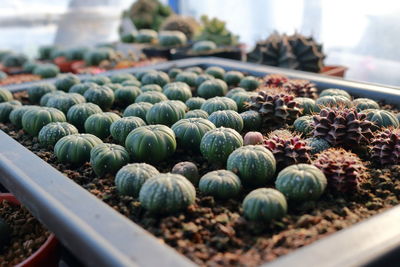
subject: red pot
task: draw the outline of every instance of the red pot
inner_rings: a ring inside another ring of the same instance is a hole
[[[60,257],[60,248],[59,243],[54,234],[50,234],[50,235],[44,244],[35,252],[27,258],[22,262],[15,266],[22,267],[39,267],[46,266],[50,267],[54,266],[54,267],[58,266],[58,264]],[[8,200],[7,201],[16,205],[20,205],[20,203],[12,194],[8,193],[2,193],[0,196],[0,201]]]
[[[324,66],[320,73],[326,75],[338,77],[342,77],[343,78],[348,68],[347,68],[343,66],[327,65],[329,66]]]
[[[61,72],[74,72],[72,67],[74,63],[78,62],[82,62],[84,61],[76,60],[68,61],[66,58],[61,56],[54,59],[54,63],[59,67]]]

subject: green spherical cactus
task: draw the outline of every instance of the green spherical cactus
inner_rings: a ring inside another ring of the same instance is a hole
[[[149,70],[140,71],[135,73],[134,74],[138,80],[142,81],[143,77],[147,74],[152,73],[157,73],[157,70],[151,69]]]
[[[112,123],[120,119],[120,118],[121,117],[114,113],[110,112],[106,112],[102,113],[96,113],[92,115],[87,118],[84,124],[85,132],[91,134],[92,134],[102,139],[104,139],[110,136],[110,127]]]
[[[5,102],[7,102],[13,100],[13,96],[10,91],[9,91],[5,89],[0,88],[0,103]]]
[[[320,93],[320,97],[329,96],[341,96],[347,98],[349,100],[351,100],[352,99],[350,95],[350,94],[345,91],[341,89],[325,89]]]
[[[212,122],[216,127],[222,127],[231,128],[239,132],[241,132],[242,131],[244,126],[242,116],[241,118],[240,114],[235,111],[231,110],[220,110],[222,111],[217,111],[212,113],[208,118],[208,120]]]
[[[147,124],[141,119],[142,118],[130,116],[132,117],[125,117],[117,120],[112,123],[110,127],[110,132],[113,138],[121,144],[125,144],[125,142],[126,138],[131,131],[141,126],[145,126]]]
[[[247,195],[243,201],[243,212],[245,217],[250,220],[255,221],[269,222],[273,220],[278,220],[285,216],[287,212],[287,202],[283,194],[277,190],[270,188],[260,188],[252,191]]]
[[[158,34],[155,30],[149,29],[140,29],[137,34],[135,40],[139,43],[150,43],[155,42],[158,38]]]
[[[114,52],[112,49],[102,47],[104,48],[97,48],[91,49],[85,52],[84,55],[84,60],[86,65],[89,66],[97,66],[101,63],[106,60],[108,60],[113,56]]]
[[[42,97],[43,96],[48,93],[53,92],[57,90],[55,86],[52,84],[44,83],[46,84],[40,84],[31,86],[27,89],[28,93],[29,100],[32,104],[36,104],[39,103]],[[1,99],[1,91],[0,94],[0,102],[2,102]]]
[[[222,80],[218,79],[213,79],[215,80],[209,80],[204,82],[198,87],[197,92],[198,96],[202,97],[206,99],[212,98],[218,96],[224,96],[228,91],[228,87],[226,83]]]
[[[80,79],[75,75],[71,74],[67,74],[62,76],[56,80],[55,85],[57,89],[63,91],[68,92],[71,87],[75,85],[80,83]]]
[[[257,93],[251,92],[252,93],[246,92],[239,92],[237,93],[232,95],[230,98],[236,102],[238,109],[239,112],[243,112],[247,110],[248,110],[248,108],[247,104],[251,101],[251,97],[253,96],[257,97]]]
[[[138,117],[145,121],[147,113],[153,105],[153,104],[146,102],[142,102],[138,103],[135,103],[130,105],[125,109],[123,113],[123,117],[127,117],[132,116]]]
[[[230,98],[235,94],[241,92],[248,92],[243,88],[239,87],[235,87],[237,88],[234,88],[228,91],[228,94],[227,92],[226,97]]]
[[[280,171],[275,182],[275,185],[278,190],[284,194],[288,201],[300,202],[303,201],[317,200],[323,193],[327,185],[327,180],[323,172],[319,169],[313,165],[305,164],[299,164],[295,165],[291,165]]]
[[[159,34],[159,45],[161,45],[163,47],[176,47],[185,45],[187,43],[187,39],[185,34],[179,31],[161,31]]]
[[[77,93],[81,95],[85,95],[84,94],[89,88],[94,87],[95,87],[99,86],[95,83],[89,82],[85,82],[87,83],[79,83],[74,85],[70,87],[68,92],[71,93]]]
[[[208,131],[203,137],[200,144],[200,149],[201,153],[209,162],[214,163],[221,164],[225,164],[228,157],[234,150],[242,146],[243,146],[243,139],[241,135],[236,131],[230,128],[221,127]]]
[[[252,110],[248,111],[247,111],[240,113],[241,118],[242,117],[244,125],[244,129],[245,131],[249,131],[260,130],[262,125],[262,119],[261,115],[257,112]]]
[[[8,122],[10,113],[15,109],[16,109],[22,106],[22,105],[19,101],[13,100],[12,101],[4,102],[0,103],[0,122]]]
[[[98,85],[103,85],[111,83],[111,81],[108,77],[104,76],[93,76],[85,80],[85,83],[94,83]]]
[[[311,154],[316,154],[321,152],[331,147],[328,141],[324,140],[326,139],[311,137],[313,138],[307,138],[306,140],[307,144],[311,149]]]
[[[316,105],[320,107],[347,107],[347,108],[352,106],[352,101],[347,98],[343,96],[338,95],[334,95],[330,96],[331,95],[327,95],[321,97],[316,100]]]
[[[238,71],[229,71],[227,72],[226,72],[223,78],[224,80],[228,85],[229,86],[236,86],[240,84],[240,82],[244,77],[243,73],[242,73]]]
[[[192,48],[193,51],[198,53],[205,52],[217,49],[217,46],[215,42],[211,41],[203,40],[205,41],[199,41],[194,44]]]
[[[212,76],[208,74],[201,74],[199,75],[198,75],[195,81],[195,86],[198,87],[204,82],[209,80],[213,80],[216,79]]]
[[[89,134],[72,134],[61,138],[54,146],[54,152],[58,160],[63,163],[80,164],[90,161],[90,153],[93,147],[97,145],[102,143],[101,139],[93,135]]]
[[[201,140],[205,133],[215,128],[214,124],[208,120],[200,118],[193,118],[189,119],[182,119],[178,121],[171,127],[174,132],[177,140],[178,145],[183,148],[194,151],[199,151],[200,144]]]
[[[123,88],[124,87],[120,84],[108,83],[103,85],[109,88],[114,92],[119,89]]]
[[[52,64],[41,64],[37,66],[36,66],[33,71],[33,74],[36,75],[40,76],[45,79],[47,78],[51,78],[55,77],[60,73],[60,69],[56,65]]]
[[[178,74],[182,72],[182,70],[178,68],[171,68],[168,72],[168,74],[171,79],[175,79]]]
[[[192,93],[190,88],[186,83],[180,82],[173,82],[175,83],[170,83],[164,86],[163,91],[164,89],[163,93],[167,96],[168,99],[173,100],[179,100],[183,102],[187,101],[188,99],[192,97]]]
[[[129,162],[129,155],[125,148],[119,145],[113,144],[102,143],[97,145],[91,149],[90,156],[90,162],[93,169],[96,175],[101,177],[107,174],[114,174],[118,171]]]
[[[126,81],[130,81],[134,80],[135,81],[137,80],[135,76],[133,74],[127,73],[121,73],[119,74],[115,74],[109,77],[111,82],[114,83],[119,83],[121,84]]]
[[[193,67],[189,67],[184,69],[185,72],[192,72],[198,75],[202,74],[203,73],[203,69],[201,67],[195,66]]]
[[[78,133],[78,129],[74,126],[73,125],[66,122],[53,122],[46,125],[39,131],[38,138],[39,143],[40,143],[45,146],[54,146],[57,142],[60,139],[65,136]]]
[[[157,84],[162,87],[166,84],[170,82],[169,76],[164,72],[160,71],[156,72],[153,72],[145,74],[142,78],[141,81],[143,85],[152,84]]]
[[[97,105],[103,110],[107,110],[112,107],[112,106],[114,102],[115,98],[113,90],[106,86],[100,86],[96,87],[92,87],[87,90],[84,94],[85,99],[89,102],[93,103]]]
[[[316,104],[315,100],[312,99],[307,97],[298,97],[293,100],[298,103],[299,107],[302,111],[302,114],[307,115],[311,115],[315,113],[319,113],[320,111],[320,109]]]
[[[197,166],[192,162],[186,161],[184,162],[180,162],[175,165],[174,166],[171,171],[171,173],[175,174],[179,174],[183,176],[189,180],[193,185],[197,186],[197,185],[199,181],[199,174]]]
[[[184,71],[180,73],[175,77],[175,81],[177,82],[181,82],[185,83],[190,86],[192,87],[196,86],[196,80],[198,76],[196,73],[188,71]]]
[[[142,93],[136,98],[135,103],[146,102],[153,104],[155,104],[159,102],[168,100],[168,99],[163,93],[154,91],[150,91]]]
[[[125,87],[118,89],[114,92],[115,97],[115,101],[117,105],[125,107],[129,105],[130,104],[134,103],[137,97],[137,96],[141,94],[141,90],[138,87],[134,86],[125,86]]]
[[[62,91],[56,90],[58,91],[55,91],[47,93],[41,97],[40,102],[40,106],[46,106],[48,101],[53,97],[56,96],[63,95],[67,94],[63,91]]]
[[[158,92],[162,92],[162,90],[163,90],[161,86],[157,84],[148,84],[143,86],[139,89],[144,93],[145,92],[154,91]]]
[[[296,119],[293,124],[294,130],[305,135],[309,135],[313,130],[313,117],[311,116],[303,116]]]
[[[26,112],[31,109],[38,109],[42,107],[37,106],[25,105],[23,106],[18,106],[11,111],[9,115],[9,119],[12,124],[18,128],[22,128],[22,117],[24,114]]]
[[[207,100],[202,104],[201,109],[205,111],[209,114],[211,115],[213,112],[221,110],[230,110],[237,111],[237,106],[236,102],[229,98],[225,97],[214,97],[212,98]]]
[[[380,108],[379,104],[375,101],[371,99],[365,98],[358,98],[354,100],[353,99],[353,104],[359,112],[363,110],[370,109],[378,109]]]
[[[199,109],[195,109],[195,110],[188,111],[185,115],[184,119],[195,118],[199,118],[208,119],[208,115],[209,116],[207,112],[203,110]]]
[[[366,119],[374,123],[376,126],[381,127],[391,127],[398,128],[399,126],[399,121],[394,113],[393,113],[389,111],[376,109],[368,109],[360,112],[366,114]]]
[[[153,105],[147,113],[146,116],[146,120],[148,124],[161,124],[165,125],[170,126],[181,119],[185,116],[185,109],[175,103],[171,101],[163,101]]]
[[[231,171],[223,170],[217,170],[208,173],[201,177],[199,184],[199,190],[206,195],[210,195],[216,198],[223,199],[228,199],[236,196],[240,193],[241,189],[241,182],[238,176]]]
[[[67,114],[68,110],[73,106],[77,104],[81,104],[86,102],[85,98],[81,95],[76,93],[68,93],[64,94],[60,94],[54,95],[48,98],[48,102],[47,100],[45,106],[55,108],[62,111],[65,114]]]
[[[144,163],[132,163],[134,164],[129,164],[120,169],[117,173],[115,179],[115,183],[117,190],[120,195],[125,195],[134,197],[138,197],[141,188],[144,183],[149,179],[154,176],[158,175],[159,173],[157,169],[151,165]]]
[[[204,104],[206,100],[204,98],[198,97],[192,97],[188,99],[187,99],[185,103],[189,110],[201,109],[202,104]]]
[[[36,136],[39,132],[41,128],[51,122],[66,122],[66,118],[64,113],[54,108],[38,108],[36,109],[31,109],[25,112],[22,117],[22,126],[24,130],[32,136]]]
[[[94,114],[98,113],[102,113],[102,112],[101,108],[97,105],[92,103],[80,103],[82,104],[77,104],[73,106],[68,110],[67,117],[68,122],[69,122],[75,126],[80,130],[84,130],[84,125],[87,118]]]
[[[134,161],[149,162],[159,162],[169,157],[175,152],[176,148],[176,141],[174,132],[168,127],[164,125],[150,125],[148,126],[141,126],[130,132],[125,141],[125,146],[128,151],[132,157]]]
[[[251,187],[258,186],[265,186],[269,182],[273,180],[276,169],[276,161],[273,154],[267,149],[261,145],[246,145],[248,146],[241,147],[232,152],[229,156],[227,162],[227,169],[233,172],[239,176],[243,184],[243,185]]]
[[[191,182],[187,180],[184,176],[177,174],[171,174],[159,174],[149,179],[145,182],[140,190],[139,197],[142,206],[151,213],[164,214],[169,214],[186,209],[190,205],[194,204],[196,195],[195,189]]]
[[[247,76],[243,78],[242,78],[239,84],[239,87],[243,88],[248,91],[252,91],[256,90],[259,86],[260,84],[259,80],[255,77],[251,76]]]
[[[121,83],[122,86],[135,86],[140,88],[142,84],[141,83],[141,82],[135,79],[136,80],[127,80]]]
[[[214,78],[221,79],[221,80],[224,79],[225,71],[223,68],[215,66],[210,66],[212,67],[208,67],[205,71],[205,73],[214,77]]]

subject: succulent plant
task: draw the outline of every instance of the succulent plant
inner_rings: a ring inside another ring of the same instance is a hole
[[[185,83],[190,86],[192,87],[196,86],[196,81],[199,75],[194,72],[188,71],[184,71],[180,73],[175,77],[175,82],[181,82]]]
[[[254,132],[247,132],[244,137],[244,145],[258,145],[263,144],[264,139],[263,135],[259,132],[258,132],[252,131]]]
[[[261,115],[258,112],[251,110],[250,111],[246,111],[241,113],[240,114],[243,120],[244,126],[244,130],[247,131],[256,130],[260,130],[260,129],[262,125],[262,119]]]
[[[178,121],[172,125],[172,129],[174,132],[177,140],[178,146],[179,146],[185,149],[195,151],[199,151],[202,138],[205,134],[207,132],[211,130],[216,128],[214,124],[207,119],[197,118],[192,118],[188,119],[182,119]]]
[[[289,78],[283,75],[279,74],[268,74],[270,75],[266,75],[263,79],[264,85],[268,87],[282,87],[285,83],[289,81]]]
[[[240,80],[239,87],[246,89],[248,91],[253,91],[257,89],[260,85],[260,81],[255,77],[251,76],[247,76]]]
[[[305,140],[307,143],[307,144],[311,149],[311,154],[313,154],[313,155],[321,152],[331,147],[330,145],[325,139],[312,137],[313,138],[308,138]]]
[[[22,106],[22,105],[19,101],[15,100],[11,100],[13,101],[4,102],[0,103],[0,122],[8,122],[10,113],[15,109],[16,109]]]
[[[197,66],[192,66],[194,67],[189,67],[184,69],[184,72],[192,72],[198,75],[202,74],[203,73],[203,69],[201,67]]]
[[[297,97],[293,99],[298,103],[298,107],[300,108],[303,115],[311,115],[315,113],[319,113],[320,111],[320,107],[315,104],[317,103],[313,99],[305,97]]]
[[[297,80],[293,79],[295,80],[290,80],[283,84],[283,88],[288,91],[288,92],[293,94],[297,97],[305,97],[309,98],[314,99],[318,98],[318,91],[315,84],[307,80]]]
[[[380,108],[379,104],[375,101],[371,99],[367,98],[358,98],[353,100],[353,105],[359,112],[363,110],[370,109],[378,109]]]
[[[45,94],[56,91],[56,87],[52,84],[47,83],[43,83],[43,84],[34,85],[29,87],[27,90],[29,99],[32,104],[36,104],[40,102],[41,99]],[[2,94],[0,89],[0,102],[2,102],[1,100],[1,96]],[[6,101],[12,100],[12,99],[13,98],[9,99]],[[13,96],[10,93],[11,97]]]
[[[205,134],[201,140],[200,147],[201,154],[206,158],[209,162],[219,164],[225,164],[228,157],[234,150],[242,146],[243,146],[243,139],[241,135],[236,131],[230,128],[221,127],[209,131]]]
[[[224,81],[226,82],[228,86],[235,86],[239,85],[239,84],[244,77],[243,73],[239,71],[229,71],[225,73],[223,77]]]
[[[139,197],[142,206],[151,213],[162,214],[170,214],[184,209],[195,203],[196,192],[194,187],[191,182],[181,175],[168,173],[166,174],[160,174],[152,177],[145,182],[140,190]]]
[[[208,115],[209,116],[207,112],[203,110],[199,109],[194,109],[196,110],[191,110],[186,113],[184,119],[197,118],[199,118],[208,119]]]
[[[23,129],[28,133],[33,136],[37,136],[42,127],[46,125],[51,122],[65,122],[66,120],[64,113],[57,109],[53,108],[49,108],[38,108],[30,109],[24,113],[21,120]]]
[[[243,185],[251,187],[260,186],[264,186],[273,179],[276,169],[276,161],[273,154],[269,150],[265,148],[261,145],[249,145],[238,148],[230,154],[227,160],[227,169],[238,175]]]
[[[188,99],[187,99],[185,103],[187,107],[191,110],[201,109],[202,104],[204,104],[206,100],[204,98],[198,97],[192,97]]]
[[[38,138],[39,143],[40,143],[45,146],[54,146],[57,142],[60,139],[65,136],[72,134],[76,134],[78,133],[78,129],[74,126],[73,125],[66,122],[53,122],[46,125],[39,131]]]
[[[141,0],[134,2],[127,12],[125,14],[129,16],[132,21],[137,29],[152,29],[158,31],[161,25],[166,18],[171,15],[172,11],[167,5],[164,5],[157,0]]]
[[[135,103],[145,102],[153,104],[157,104],[156,103],[168,100],[168,99],[163,93],[155,91],[149,91],[142,93],[135,99]]]
[[[201,16],[201,21],[203,25],[202,31],[199,36],[195,39],[198,40],[205,41],[203,40],[212,41],[219,46],[223,45],[227,46],[232,45],[236,45],[238,37],[232,34],[226,27],[226,23],[216,18],[209,19],[206,15]]]
[[[235,95],[237,93],[242,93],[242,92],[246,93],[246,90],[245,89],[240,87],[238,87],[230,89],[226,95],[225,96],[229,98],[232,98],[234,94]]]
[[[59,161],[74,164],[82,164],[90,160],[90,153],[93,147],[103,142],[97,137],[93,135],[89,134],[72,134],[61,138],[54,146],[54,152],[56,156]]]
[[[161,31],[159,34],[158,38],[159,44],[160,45],[163,47],[177,47],[185,45],[187,42],[187,38],[185,34],[179,31]]]
[[[87,118],[84,124],[85,132],[91,134],[92,134],[102,139],[104,139],[110,136],[110,127],[112,123],[120,119],[120,116],[112,112],[104,112],[100,113],[96,113],[92,115]]]
[[[351,146],[368,143],[372,135],[372,131],[373,123],[366,119],[366,115],[359,113],[353,108],[348,109],[346,108],[342,109],[334,108],[325,108],[320,111],[319,115],[313,115],[314,123],[313,137],[322,138],[329,142],[333,146]]]
[[[74,85],[70,87],[68,92],[71,93],[77,93],[83,95],[89,88],[93,87],[97,87],[98,85],[94,83],[88,82],[84,82],[86,83],[79,83]]]
[[[168,72],[168,74],[170,78],[171,79],[175,79],[177,75],[183,72],[183,70],[178,68],[171,68]]]
[[[147,70],[139,71],[134,73],[135,77],[142,82],[143,77],[147,74],[151,73],[155,73],[156,75],[157,71],[158,70],[153,69],[149,69]]]
[[[230,110],[237,111],[237,104],[232,99],[225,97],[214,97],[207,100],[202,104],[201,109],[205,111],[209,114],[211,114],[216,111],[225,110]]]
[[[393,128],[388,128],[376,133],[373,138],[370,146],[371,152],[371,156],[372,160],[382,166],[389,165],[396,165],[400,164],[400,130]]]
[[[116,74],[109,76],[111,83],[117,83],[121,84],[126,81],[137,81],[137,79],[133,74],[127,73],[118,73],[120,74]]]
[[[328,95],[320,97],[317,99],[316,100],[315,104],[321,108],[321,109],[324,107],[344,107],[348,108],[352,107],[352,101],[347,98],[343,96],[338,95],[334,95],[330,96],[331,95]]]
[[[170,126],[181,119],[185,116],[185,109],[170,100],[166,100],[168,101],[164,101],[154,104],[147,113],[146,116],[146,120],[148,124],[162,124],[168,126]]]
[[[13,100],[13,96],[10,91],[9,91],[5,89],[0,88],[0,103],[5,102],[7,102]]]
[[[106,83],[108,84],[104,84],[104,86],[109,88],[114,92],[119,89],[121,89],[124,87],[120,84],[116,83]]]
[[[223,170],[217,170],[215,171],[209,172],[202,176],[199,183],[199,191],[207,195],[210,195],[216,198],[221,199],[228,199],[236,196],[240,193],[241,189],[241,182],[238,176],[231,171]]]
[[[146,74],[142,77],[141,81],[143,85],[152,84],[157,84],[162,87],[168,83],[170,82],[169,76],[165,72],[159,71],[155,72],[151,72]]]
[[[125,86],[125,87],[118,89],[114,92],[115,99],[115,103],[121,106],[123,106],[125,107],[130,104],[134,103],[137,97],[137,96],[141,94],[141,90],[138,87],[134,86]]]
[[[46,102],[45,106],[50,107],[56,108],[60,110],[66,114],[71,107],[77,104],[81,104],[86,102],[86,100],[82,95],[75,93],[66,93],[64,94],[57,94],[50,97],[48,99]]]
[[[125,148],[122,146],[114,144],[102,143],[95,146],[91,149],[90,156],[90,162],[93,169],[96,175],[101,177],[107,174],[114,174],[129,162],[129,155]]]
[[[30,61],[25,62],[22,67],[24,72],[29,73],[33,73],[33,71],[38,65],[39,64],[34,61],[28,60]],[[0,75],[0,80],[1,80],[7,77],[8,75],[6,73],[2,72],[7,75],[5,75],[5,76],[1,74]]]
[[[113,49],[107,48],[95,48],[89,50],[85,52],[84,56],[84,60],[87,66],[96,66],[100,65],[103,61],[109,60],[113,57],[115,56],[115,52]]]
[[[80,103],[82,104],[77,104],[71,107],[68,111],[67,116],[67,120],[76,127],[80,130],[84,130],[84,125],[87,118],[94,114],[102,112],[101,108],[97,105],[92,103]]]
[[[212,122],[216,127],[222,127],[231,128],[239,132],[241,132],[243,128],[244,124],[243,125],[243,120],[240,115],[236,111],[230,110],[219,110],[221,111],[216,111],[211,114],[208,118],[208,120]]]
[[[127,80],[121,83],[122,86],[132,86],[141,87],[141,82],[135,79],[136,80],[131,79],[133,80]]]
[[[195,35],[197,34],[200,29],[200,25],[199,24],[194,18],[187,16],[175,15],[171,15],[165,20],[161,26],[161,30],[172,31],[179,31],[183,33],[184,33],[188,40],[192,40]]]
[[[217,49],[217,45],[215,42],[211,41],[203,40],[204,41],[199,41],[195,42],[193,46],[192,47],[192,51],[196,52],[194,53],[199,53],[211,51]]]
[[[115,177],[115,183],[117,190],[120,195],[125,195],[134,197],[138,197],[141,188],[145,181],[154,176],[158,175],[159,173],[157,169],[151,165],[144,163],[135,163],[126,165],[120,169],[117,173]]]
[[[174,132],[168,127],[164,125],[150,125],[148,126],[142,126],[137,128],[130,132],[126,139],[125,144],[126,148],[130,154],[133,160],[137,161],[152,162],[159,162],[169,157],[175,152],[176,148],[176,141]]]
[[[360,184],[364,182],[368,177],[367,170],[366,168],[360,159],[356,154],[349,152],[341,148],[330,148],[317,154],[317,158],[312,163],[324,173],[326,177],[328,182],[328,186],[340,192],[351,192],[358,189]]]
[[[173,100],[179,100],[183,102],[184,102],[191,98],[192,97],[192,93],[190,88],[186,83],[180,82],[175,82],[164,85],[163,92],[166,95],[168,99]]]
[[[55,85],[57,89],[63,91],[68,92],[71,87],[75,85],[80,83],[80,79],[75,75],[71,74],[67,74],[62,76],[56,80]]]
[[[72,47],[74,48],[67,49],[65,55],[66,59],[70,61],[83,60],[86,52],[89,51],[89,48],[85,47]]]
[[[293,123],[299,116],[301,112],[298,107],[298,103],[295,101],[293,96],[289,94],[281,93],[279,91],[269,90],[265,90],[263,91],[259,91],[257,96],[252,96],[248,106],[252,110],[259,112],[262,118],[265,125],[270,126],[282,126]]]
[[[292,51],[296,58],[299,64],[298,69],[305,71],[316,72],[320,72],[323,68],[325,56],[322,51],[322,45],[317,43],[312,37],[307,37],[302,35],[298,33],[296,33],[291,36],[289,36],[288,40]]]
[[[28,60],[28,58],[23,54],[19,53],[15,53],[11,52],[4,55],[1,60],[1,64],[5,67],[10,68],[14,68],[14,67],[18,68],[23,66]]]
[[[275,157],[278,169],[280,170],[287,166],[295,164],[304,163],[308,163],[311,158],[311,148],[308,146],[306,141],[295,135],[287,134],[280,132],[275,131],[270,133],[264,141],[264,146],[272,152]]]
[[[149,85],[145,85],[140,88],[141,91],[144,92],[153,91],[162,92],[163,90],[163,88],[157,84],[147,84]]]
[[[51,45],[48,45],[44,46],[40,46],[38,50],[38,59],[41,60],[51,60],[51,56],[52,52],[59,48],[55,47],[57,46]]]
[[[121,144],[125,144],[126,137],[127,137],[130,132],[138,127],[143,126],[147,125],[146,124],[141,118],[132,116],[128,116],[130,117],[125,117],[117,120],[112,123],[110,127],[110,132],[112,137]]]
[[[296,119],[293,124],[294,130],[306,136],[313,132],[313,117],[311,116],[303,116]]]
[[[137,33],[135,32],[127,32],[129,33],[121,34],[120,39],[122,43],[134,43],[136,41],[136,37]]]
[[[26,112],[31,109],[38,109],[42,107],[29,105],[24,105],[22,106],[16,106],[9,114],[9,119],[12,124],[18,128],[22,128],[22,117],[24,114]]]
[[[139,103],[135,103],[130,105],[125,109],[123,113],[123,117],[135,116],[140,118],[145,121],[147,113],[153,105],[153,104],[146,102],[141,102]]]
[[[110,77],[109,79],[107,76],[93,76],[89,78],[84,81],[86,83],[93,83],[99,85],[103,85],[111,83]]]
[[[63,95],[67,94],[63,91],[56,90],[58,91],[55,91],[47,93],[40,98],[40,105],[42,106],[46,106],[47,102],[54,96]]]
[[[277,190],[270,188],[260,188],[252,191],[244,198],[243,203],[243,212],[245,217],[250,220],[255,221],[269,222],[273,220],[278,220],[285,216],[287,212],[287,202],[283,194]]]
[[[236,102],[238,109],[239,112],[243,112],[247,110],[248,108],[248,104],[251,100],[252,95],[253,96],[257,96],[258,94],[255,92],[238,92],[238,93],[231,95],[231,97],[230,98]]]
[[[275,186],[279,191],[283,193],[288,201],[293,201],[297,202],[313,200],[317,200],[323,193],[327,185],[327,180],[324,174],[321,170],[314,166],[309,164],[298,164],[296,165],[291,165],[280,171],[275,182]]]
[[[372,109],[369,109],[361,111],[362,114],[366,114],[366,119],[370,121],[380,128],[385,127],[391,127],[398,128],[400,125],[398,120],[395,114],[391,112],[386,110]]]
[[[341,96],[347,98],[347,99],[351,100],[352,98],[349,93],[348,94],[345,90],[332,88],[331,89],[327,89],[323,90],[320,94],[320,97],[329,96]]]
[[[189,180],[193,185],[197,186],[199,181],[199,174],[197,166],[192,162],[187,161],[183,162],[180,162],[175,165],[174,166],[171,171],[171,173],[175,174],[179,174],[183,176]]]
[[[205,75],[206,74],[213,76],[215,78],[223,80],[224,79],[225,71],[223,68],[216,66],[210,66],[212,67],[208,67],[205,71]]]
[[[202,83],[197,90],[197,95],[206,99],[212,98],[218,96],[224,96],[228,91],[228,87],[226,83],[222,80],[218,79],[212,79],[214,80],[209,80]]]
[[[115,98],[113,90],[106,86],[99,86],[97,87],[92,87],[87,90],[84,94],[85,99],[89,102],[96,104],[103,110],[108,110],[113,105]]]
[[[32,74],[40,76],[45,79],[46,78],[52,78],[57,76],[60,72],[60,70],[57,65],[56,65],[48,63],[44,64],[41,64],[35,67]]]

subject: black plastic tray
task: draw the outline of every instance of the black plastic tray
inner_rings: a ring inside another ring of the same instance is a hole
[[[84,263],[91,266],[194,266],[192,262],[161,242],[137,225],[120,214],[72,181],[0,130],[0,181],[43,223]],[[307,246],[265,265],[268,266],[357,266],[361,265],[376,266],[396,266],[400,261],[400,205],[389,210]],[[342,88],[355,95],[383,100],[398,105],[400,101],[400,88],[367,83],[362,83],[310,73],[288,70],[217,58],[193,58],[174,61],[138,68],[111,71],[100,75],[141,71],[147,69],[166,70],[173,67],[184,67],[198,66],[205,67],[217,65],[228,70],[240,70],[255,76],[261,76],[271,73],[282,73],[294,78],[307,79],[313,81],[320,88]],[[23,90],[32,84],[44,82],[54,82],[54,79],[15,85],[5,87],[12,91]]]

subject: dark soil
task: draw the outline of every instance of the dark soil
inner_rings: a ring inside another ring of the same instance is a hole
[[[29,212],[28,210],[23,207],[4,201],[0,203],[0,217],[12,228],[12,234],[10,244],[4,248],[4,250],[0,252],[0,266],[14,266],[27,258],[39,249],[46,240],[50,234]]]
[[[268,224],[255,223],[247,221],[242,217],[241,202],[248,191],[244,191],[238,198],[225,201],[220,201],[197,192],[196,204],[191,206],[184,212],[165,217],[155,217],[146,213],[137,199],[130,197],[122,197],[117,194],[114,184],[114,176],[99,178],[95,176],[89,163],[79,167],[58,163],[51,149],[41,147],[37,142],[37,138],[33,138],[10,124],[0,124],[1,129],[44,160],[111,206],[199,265],[208,266],[257,266],[265,262],[273,260],[292,251],[399,204],[400,198],[400,166],[395,166],[385,169],[377,169],[367,161],[369,157],[362,157],[370,175],[370,179],[363,184],[358,192],[346,195],[328,191],[317,202],[297,203],[289,203],[288,215],[281,220]],[[196,163],[201,175],[218,168],[209,164],[198,154],[192,154],[178,150],[172,158],[156,166],[160,172],[169,172],[175,164],[181,161],[191,161]],[[105,141],[112,142],[111,138]]]

